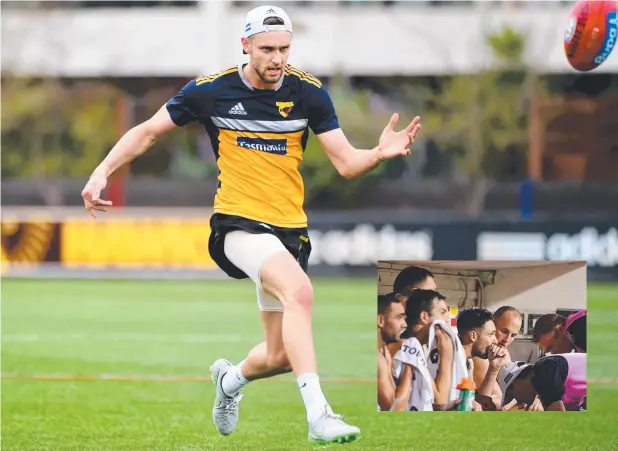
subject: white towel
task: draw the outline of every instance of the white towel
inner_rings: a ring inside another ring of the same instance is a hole
[[[454,345],[454,357],[453,361],[451,389],[448,401],[456,401],[459,397],[459,391],[456,387],[460,383],[462,379],[468,377],[468,372],[466,362],[466,355],[462,345],[457,335],[449,325],[444,320],[435,320],[430,327],[428,344],[429,354],[429,358],[427,363],[430,375],[435,380],[438,372],[439,360],[439,355],[435,338],[435,326],[439,324],[441,328],[449,334]]]
[[[406,339],[393,358],[393,376],[398,383],[403,371],[404,363],[413,366],[413,376],[412,389],[407,404],[407,411],[432,411],[434,397],[431,377],[428,369],[424,351],[420,342],[414,337]]]

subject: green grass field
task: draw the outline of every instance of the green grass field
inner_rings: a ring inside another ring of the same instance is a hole
[[[253,287],[249,282],[227,281],[179,282],[157,281],[2,281],[2,449],[8,451],[70,450],[151,451],[297,450],[310,449],[301,397],[291,375],[247,386],[236,432],[228,437],[219,436],[211,422],[212,384],[206,380],[210,363],[220,356],[237,362],[262,335]],[[589,412],[550,412],[472,413],[442,412],[413,414],[376,411],[375,376],[375,280],[332,281],[316,281],[315,327],[320,370],[324,389],[335,410],[363,430],[361,440],[345,447],[351,450],[461,451],[618,450],[615,425],[618,385],[610,379],[618,375],[618,364],[612,344],[618,342],[618,286],[596,285],[589,288],[589,377],[598,381],[589,385]]]

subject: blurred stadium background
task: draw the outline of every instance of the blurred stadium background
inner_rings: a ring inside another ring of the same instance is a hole
[[[608,435],[618,394],[613,341],[617,340],[618,208],[618,51],[592,74],[579,74],[568,68],[561,40],[571,2],[485,1],[277,2],[291,17],[296,31],[290,63],[312,73],[327,84],[347,136],[359,147],[373,146],[390,114],[398,110],[405,121],[418,114],[423,118],[422,137],[410,158],[394,161],[362,179],[349,181],[339,178],[314,139],[310,139],[303,166],[313,251],[309,273],[316,277],[316,322],[321,371],[334,406],[369,433],[357,449],[391,449],[404,443],[407,449],[547,449],[616,450],[616,438]],[[118,206],[94,222],[83,210],[80,193],[91,171],[124,132],[148,117],[191,79],[244,61],[239,40],[246,11],[258,2],[134,1],[2,1],[2,370],[3,450],[305,449],[302,407],[293,384],[258,384],[249,387],[239,431],[227,440],[217,436],[210,420],[211,389],[205,383],[209,362],[222,355],[237,361],[262,334],[250,282],[202,280],[222,278],[207,253],[208,224],[216,182],[216,164],[202,128],[180,128],[114,177],[106,194]],[[412,433],[394,443],[397,430],[444,426],[440,419],[375,418],[374,309],[377,260],[457,260],[462,259],[587,260],[589,281],[605,282],[589,288],[592,410],[585,418],[523,417],[516,421],[529,435],[514,427],[481,441],[467,429],[491,430],[493,419],[449,416],[449,436],[430,444]],[[234,317],[234,332],[220,319]],[[341,366],[341,355],[349,356],[349,365]],[[590,442],[579,440],[584,427]]]
[[[296,33],[290,62],[322,78],[334,98],[342,126],[356,146],[372,147],[392,111],[399,111],[406,121],[418,113],[423,119],[422,137],[411,158],[393,161],[371,175],[350,182],[340,177],[312,138],[302,166],[314,251],[311,261],[314,274],[370,275],[377,259],[587,259],[592,279],[618,280],[618,52],[591,74],[577,74],[567,66],[561,38],[572,2],[429,2],[282,2],[294,21]],[[125,131],[151,115],[190,79],[244,61],[239,39],[245,13],[256,2],[134,1],[120,2],[2,1],[2,238],[5,275],[42,274],[42,268],[54,277],[67,271],[123,268],[118,275],[135,274],[135,269],[151,268],[156,276],[218,275],[206,252],[207,224],[216,187],[216,164],[203,129],[197,126],[176,131],[115,176],[106,194],[118,207],[94,223],[82,211],[80,193],[90,172]]]

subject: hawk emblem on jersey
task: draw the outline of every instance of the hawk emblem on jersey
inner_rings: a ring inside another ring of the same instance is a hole
[[[277,105],[280,114],[285,118],[289,115],[294,105],[294,102],[290,101],[291,102],[276,102],[276,107]]]

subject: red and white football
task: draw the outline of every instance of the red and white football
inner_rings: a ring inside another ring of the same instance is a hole
[[[569,17],[564,36],[564,47],[567,59],[574,69],[585,72],[593,70],[603,63],[611,53],[618,39],[618,3],[614,1],[578,1],[574,6]]]

